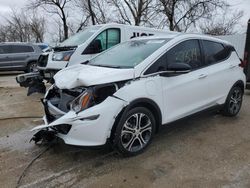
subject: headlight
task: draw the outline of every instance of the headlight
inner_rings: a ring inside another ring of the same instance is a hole
[[[92,92],[89,90],[87,90],[84,92],[73,101],[72,101],[71,105],[71,109],[77,113],[78,113],[83,110],[89,107],[91,103],[93,96],[92,97]]]
[[[74,51],[72,50],[70,51],[56,52],[55,51],[52,57],[52,60],[55,61],[69,61],[70,58]]]

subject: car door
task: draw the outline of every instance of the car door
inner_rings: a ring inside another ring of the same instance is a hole
[[[202,58],[200,44],[199,40],[193,39],[189,39],[181,42],[170,49],[164,55],[159,58],[151,68],[151,71],[146,71],[146,73],[157,71],[156,66],[159,71],[167,70],[169,65],[175,63],[185,63],[189,64],[192,68],[191,72],[184,74],[173,75],[165,76],[160,76],[161,78],[163,100],[162,102],[164,107],[163,114],[163,123],[167,123],[181,118],[194,113],[208,107],[204,99],[207,97],[207,93],[209,89],[206,85],[206,69],[201,69],[202,65]],[[153,66],[156,67],[152,69]]]
[[[206,77],[207,75],[206,83],[207,87],[211,89],[208,90],[208,97],[206,98],[207,102],[215,105],[224,103],[226,97],[230,89],[234,83],[232,82],[235,82],[234,75],[234,68],[237,68],[240,62],[239,63],[239,59],[236,54],[237,53],[234,53],[235,59],[234,57],[230,57],[232,50],[232,48],[228,48],[223,44],[218,42],[205,40],[202,40],[202,44],[204,55],[204,67],[206,70]]]
[[[10,50],[10,46],[8,45],[1,45],[0,48],[0,68],[3,69],[11,67],[11,62],[9,58]]]
[[[11,45],[11,53],[9,55],[9,59],[11,62],[13,67],[26,67],[27,61],[26,61],[31,55],[31,53],[34,53],[34,49],[30,46],[26,45]]]

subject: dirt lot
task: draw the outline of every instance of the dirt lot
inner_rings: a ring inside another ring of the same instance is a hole
[[[33,127],[42,123],[39,118],[44,114],[39,100],[43,95],[34,95],[30,97],[26,97],[26,90],[17,86],[14,80],[15,75],[0,75],[0,183],[0,187],[16,187],[18,179],[28,164],[37,156],[42,152],[46,150],[27,170],[18,186],[23,187],[110,187],[183,187],[187,188],[202,187],[220,187],[227,188],[250,187],[250,91],[246,92],[241,113],[235,118],[230,118],[224,117],[215,113],[208,113],[182,121],[175,123],[161,129],[160,133],[156,135],[154,141],[146,152],[138,156],[130,158],[123,158],[114,153],[106,149],[86,148],[67,146],[62,143],[57,143],[53,145],[47,150],[48,146],[38,146],[28,142],[32,135],[32,133],[28,131]]]

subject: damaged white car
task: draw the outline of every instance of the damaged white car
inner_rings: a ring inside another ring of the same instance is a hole
[[[222,107],[223,115],[234,116],[240,111],[245,84],[245,76],[238,57],[233,46],[224,41],[200,35],[186,34],[171,34],[164,37],[151,37],[131,40],[120,44],[84,63],[61,70],[54,77],[55,83],[47,92],[43,101],[45,112],[44,120],[45,124],[32,129],[40,131],[34,135],[33,140],[38,141],[49,135],[54,135],[63,139],[66,144],[82,146],[96,146],[103,145],[109,140],[118,151],[125,155],[134,155],[143,151],[150,143],[154,135],[162,124],[166,124],[211,107],[218,106]]]

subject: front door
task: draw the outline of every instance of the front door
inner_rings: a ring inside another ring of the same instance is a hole
[[[162,77],[163,101],[165,108],[163,120],[165,123],[170,122],[176,120],[194,113],[206,108],[209,106],[208,101],[206,100],[209,96],[209,92],[207,92],[211,89],[207,87],[207,82],[209,81],[207,75],[206,70],[203,66],[203,62],[199,40],[193,39],[189,39],[178,44],[169,50],[163,57],[166,63],[166,70],[169,65],[175,63],[185,63],[189,64],[192,68],[191,72],[186,74],[182,74],[166,77]]]

